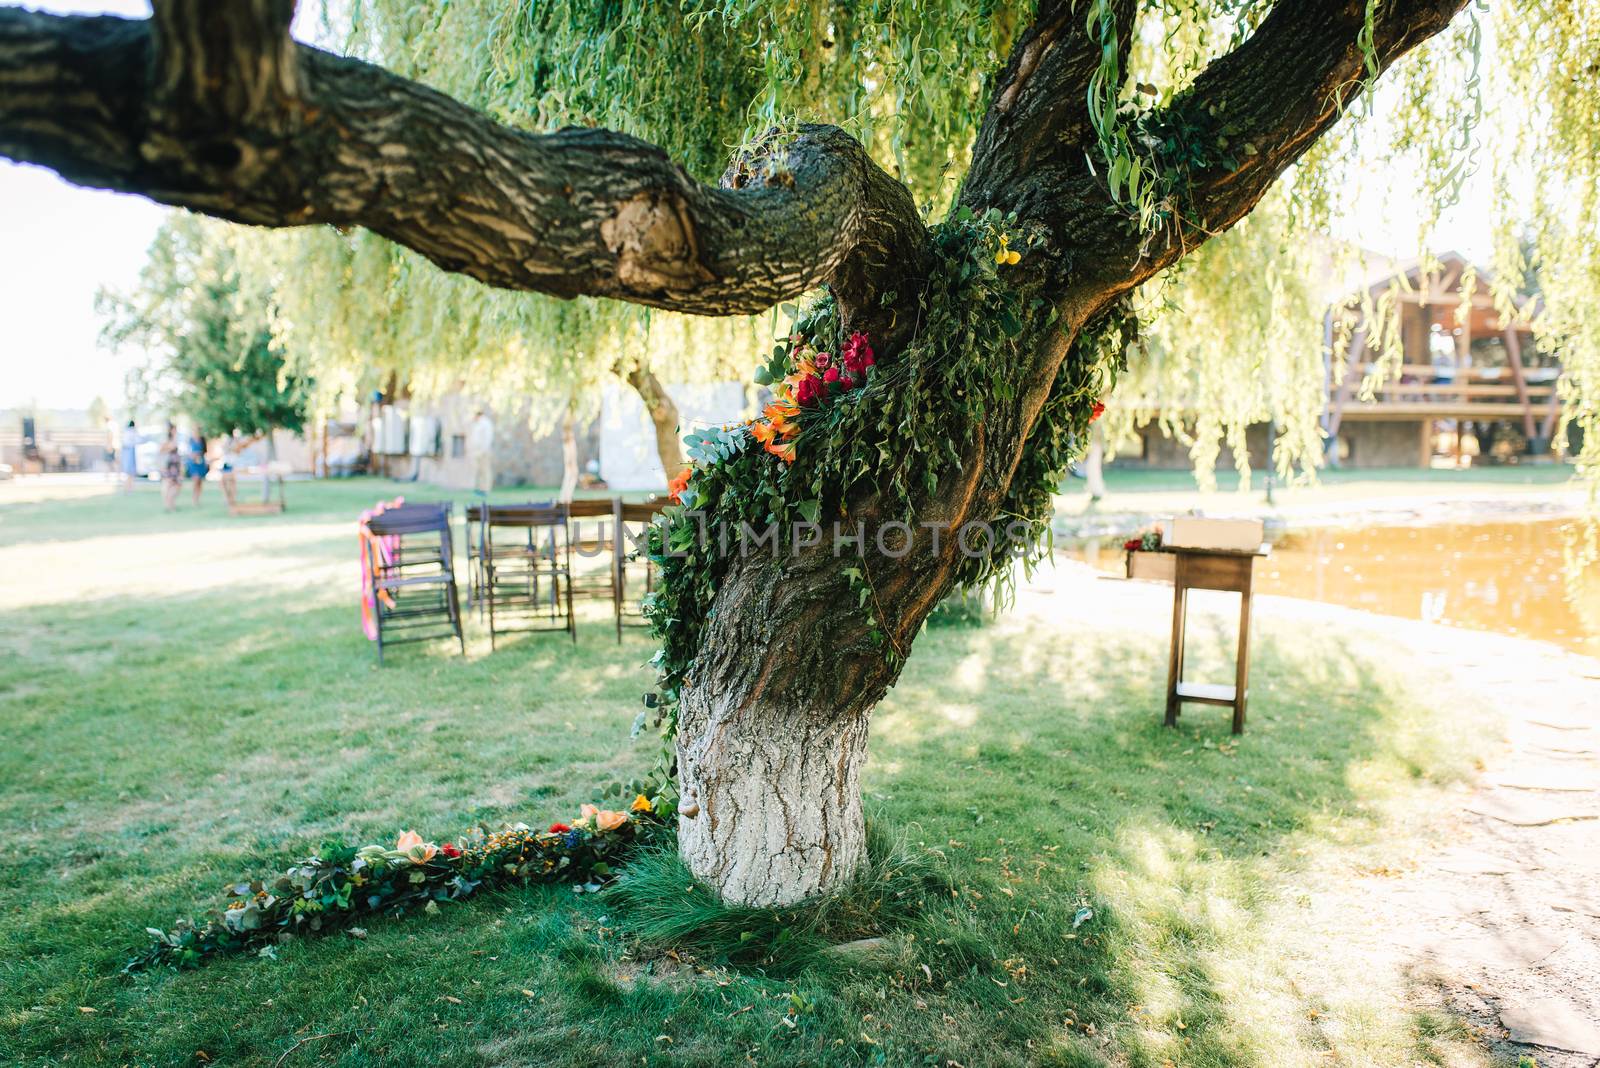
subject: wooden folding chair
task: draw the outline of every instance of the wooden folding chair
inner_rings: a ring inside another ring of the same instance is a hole
[[[575,596],[616,599],[616,572],[614,556],[616,548],[615,499],[586,498],[569,501],[566,506],[569,519],[568,536],[572,550],[581,561],[611,556],[602,568],[583,568],[573,571],[573,589]]]
[[[469,586],[468,607],[477,609],[480,621],[484,620],[486,613],[486,603],[483,592],[486,586],[487,528],[485,518],[490,507],[485,501],[468,505],[464,511],[465,537],[469,566]],[[502,541],[499,551],[514,554],[533,549],[533,532],[530,527],[526,545],[519,547]],[[509,507],[547,508],[555,506],[553,501],[528,501]]]
[[[628,564],[642,560],[644,568],[644,594],[653,591],[654,566],[645,553],[646,530],[671,502],[666,497],[640,503],[628,503],[619,498],[614,501],[613,528],[615,532],[613,562],[613,584],[617,639],[620,644],[623,626],[648,626],[642,612],[642,596],[631,610],[627,602]]]
[[[576,641],[572,583],[572,545],[567,536],[567,513],[562,505],[488,505],[482,523],[484,542],[481,559],[484,571],[483,596],[487,606],[492,649],[499,633],[565,630]],[[548,613],[550,625],[536,625],[535,621]]]
[[[363,537],[369,539],[364,573],[375,615],[377,660],[382,664],[384,646],[455,636],[464,656],[464,642],[453,562],[449,503],[409,503],[383,511],[365,521]]]

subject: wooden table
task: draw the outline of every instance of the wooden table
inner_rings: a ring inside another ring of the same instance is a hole
[[[1232,734],[1243,734],[1248,694],[1248,666],[1253,566],[1256,558],[1267,554],[1267,546],[1254,550],[1202,549],[1172,546],[1167,549],[1175,558],[1173,626],[1166,700],[1165,725],[1176,726],[1181,704],[1187,702],[1232,707]],[[1233,685],[1187,682],[1183,680],[1187,595],[1192,588],[1240,593],[1240,608],[1235,679]]]

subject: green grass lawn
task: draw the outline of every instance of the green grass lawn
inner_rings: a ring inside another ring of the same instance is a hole
[[[642,630],[617,643],[599,606],[583,622],[576,652],[563,635],[527,635],[494,651],[474,625],[464,659],[449,645],[400,647],[379,670],[357,626],[354,512],[394,487],[361,481],[290,485],[287,515],[234,521],[213,497],[201,511],[162,515],[155,491],[17,503],[0,485],[0,872],[0,1062],[28,1064],[431,1065],[1134,1065],[1489,1064],[1420,991],[1398,990],[1338,954],[1339,931],[1310,930],[1295,904],[1325,874],[1379,861],[1471,767],[1482,738],[1407,685],[1377,629],[1259,637],[1250,734],[1231,740],[1222,715],[1187,714],[1176,732],[1158,725],[1166,656],[1163,620],[1117,619],[1091,630],[1046,627],[1035,619],[926,632],[902,680],[877,714],[867,788],[874,827],[916,878],[887,881],[885,948],[873,957],[816,953],[780,960],[742,946],[737,931],[706,928],[673,945],[644,914],[715,915],[667,857],[634,874],[661,901],[652,909],[560,887],[501,893],[279,950],[276,959],[227,959],[197,971],[118,975],[145,929],[213,906],[225,881],[274,871],[328,839],[387,842],[409,827],[441,840],[470,825],[564,817],[606,780],[643,771],[652,751],[628,739],[653,650]]]

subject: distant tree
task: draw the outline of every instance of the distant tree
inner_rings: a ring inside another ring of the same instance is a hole
[[[291,372],[273,340],[265,298],[244,291],[231,246],[220,234],[207,234],[210,224],[193,216],[175,215],[159,231],[133,293],[100,292],[96,307],[106,318],[101,340],[111,347],[141,346],[149,356],[148,363],[130,375],[130,388],[140,405],[169,404],[189,415],[206,435],[219,435],[237,431],[247,436],[264,435],[275,429],[303,430],[306,420],[310,381]]]

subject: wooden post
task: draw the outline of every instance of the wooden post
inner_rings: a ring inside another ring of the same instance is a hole
[[[1522,419],[1525,438],[1531,442],[1536,432],[1535,420],[1532,410],[1530,397],[1523,366],[1520,339],[1514,324],[1505,329],[1503,336],[1507,347],[1508,362],[1519,399],[1523,407]]]
[[[1184,701],[1228,707],[1232,709],[1232,733],[1243,734],[1248,698],[1248,668],[1253,566],[1256,557],[1264,554],[1263,550],[1247,551],[1190,548],[1175,546],[1168,550],[1175,555],[1173,622],[1164,724],[1175,727]],[[1190,589],[1206,589],[1240,593],[1241,599],[1234,685],[1185,682],[1184,671],[1187,597]]]
[[[1187,592],[1184,558],[1180,556],[1175,562],[1177,566],[1174,584],[1173,626],[1169,655],[1169,678],[1166,697],[1165,726],[1176,726],[1180,710],[1177,690],[1183,671]]]

